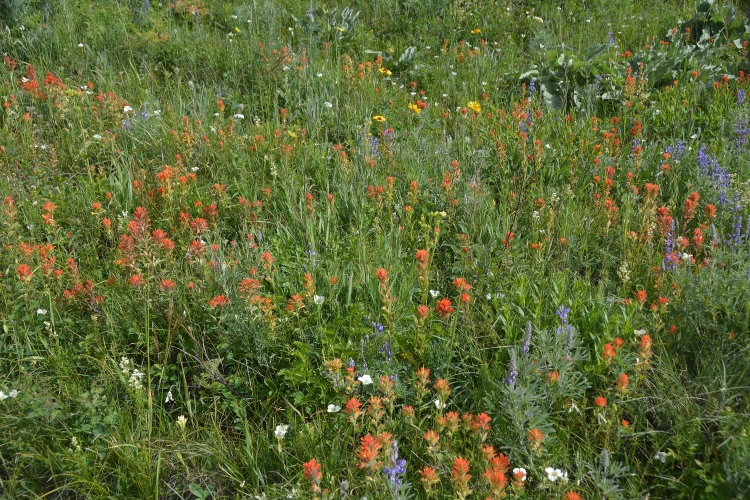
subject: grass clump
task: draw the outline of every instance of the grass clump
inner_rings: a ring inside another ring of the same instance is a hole
[[[56,3],[10,2],[0,10],[3,62],[0,72],[0,243],[0,491],[6,497],[174,498],[743,498],[750,487],[748,421],[750,298],[747,18],[729,3],[670,3],[672,10],[627,1],[593,7],[580,3],[393,2],[312,4],[300,2],[132,2],[65,0]]]

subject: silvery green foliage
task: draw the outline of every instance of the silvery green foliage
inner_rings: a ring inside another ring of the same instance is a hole
[[[337,6],[329,10],[322,7],[314,8],[311,0],[304,19],[291,16],[297,24],[300,30],[310,36],[318,36],[328,39],[342,40],[350,38],[357,23],[360,13],[359,11],[346,7],[340,10]]]
[[[515,360],[514,366],[498,366],[491,369],[501,372],[492,376],[486,400],[490,414],[498,425],[492,426],[501,434],[498,438],[521,453],[525,453],[529,429],[538,428],[545,434],[545,445],[554,442],[555,424],[560,415],[567,419],[578,418],[581,410],[571,401],[580,401],[584,396],[586,389],[591,385],[579,367],[587,360],[587,351],[582,345],[575,328],[571,326],[567,335],[557,335],[554,330],[547,329],[534,332],[534,348],[529,355],[517,356],[513,350],[508,360]],[[556,383],[548,382],[551,373],[556,373]],[[509,374],[514,376],[509,384]]]
[[[602,498],[615,499],[622,499],[627,498],[622,490],[619,486],[619,482],[629,475],[629,468],[619,462],[611,460],[610,452],[606,448],[602,450],[598,463],[587,465],[588,472],[587,477],[596,487],[600,493]]]

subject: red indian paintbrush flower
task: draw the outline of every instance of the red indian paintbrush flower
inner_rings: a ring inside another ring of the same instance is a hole
[[[320,492],[320,481],[322,477],[321,464],[314,458],[303,464],[303,477],[311,483],[311,490],[315,493]]]
[[[447,297],[438,301],[435,310],[443,319],[454,312],[454,308],[451,305],[451,301]]]

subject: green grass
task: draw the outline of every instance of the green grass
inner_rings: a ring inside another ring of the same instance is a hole
[[[456,498],[472,489],[471,498],[745,498],[749,489],[750,308],[748,114],[747,18],[729,2],[717,2],[704,20],[694,3],[395,1],[313,4],[311,21],[307,2],[159,2],[66,0],[51,3],[10,1],[1,6],[0,138],[0,498]],[[383,468],[395,466],[394,449],[406,463],[397,488]],[[378,436],[379,451],[367,458],[367,435]],[[469,461],[467,486],[462,487],[461,458]],[[547,467],[568,475],[552,481]],[[438,444],[429,445],[426,432],[436,431]]]

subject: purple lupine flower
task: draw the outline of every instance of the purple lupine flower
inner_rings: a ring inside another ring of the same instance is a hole
[[[615,45],[614,32],[610,29],[608,33],[608,43],[611,45]]]
[[[699,173],[702,175],[708,175],[710,169],[715,163],[715,159],[708,155],[705,145],[701,145],[698,154],[698,161]]]
[[[741,240],[742,223],[743,221],[742,215],[738,214],[736,215],[734,228],[733,243],[736,248],[740,244]]]
[[[382,333],[384,331],[384,327],[383,325],[378,323],[379,322],[373,322],[373,327],[378,333]]]
[[[666,270],[672,270],[676,268],[676,258],[677,254],[673,240],[674,226],[674,221],[672,221],[672,227],[667,231],[665,245],[665,256],[663,260],[663,268]]]
[[[394,439],[391,446],[391,450],[390,465],[383,468],[383,472],[388,478],[391,488],[397,490],[402,484],[402,478],[398,477],[406,474],[406,459],[399,459],[398,454],[398,442]]]
[[[728,203],[727,194],[727,190],[730,185],[730,177],[728,172],[717,164],[711,174],[711,180],[717,190],[719,190],[719,198],[718,202],[720,205],[724,205]]]
[[[559,317],[561,321],[561,326],[557,330],[557,334],[560,334],[564,332],[567,332],[570,327],[568,320],[568,317],[571,309],[562,305],[558,307],[556,312]]]
[[[528,132],[533,126],[534,125],[531,112],[530,109],[526,109],[525,114],[527,118],[526,120],[519,123],[519,127],[520,131],[524,132]]]
[[[387,363],[391,363],[392,361],[393,354],[391,348],[391,346],[389,342],[385,342],[381,348],[379,350],[380,353],[384,353],[385,354]]]
[[[727,170],[722,168],[715,157],[707,154],[705,145],[702,145],[698,154],[698,161],[699,173],[703,176],[708,176],[714,187],[719,193],[718,205],[724,205],[728,203],[727,195],[727,191],[730,185],[730,176]]]
[[[736,134],[735,141],[735,145],[738,150],[743,149],[747,146],[750,133],[750,129],[748,125],[747,119],[744,117],[740,117],[737,124],[734,129]]]
[[[530,80],[529,87],[529,94],[533,94],[535,92],[536,88],[536,80],[537,79],[533,78]]]
[[[743,218],[740,213],[741,207],[739,195],[740,194],[736,193],[734,198],[733,217],[734,220],[733,225],[733,233],[730,242],[731,246],[736,249],[740,245],[742,238],[742,226]]]
[[[307,249],[304,253],[310,257],[315,257],[316,255],[316,253],[312,246],[311,242],[308,242]]]
[[[379,151],[380,138],[374,136],[370,136],[368,139],[371,152],[371,153],[374,158],[378,158],[380,156]]]
[[[745,97],[745,92],[743,89],[739,89],[737,92],[736,100],[737,98],[737,104],[741,106],[743,103],[744,105]]]
[[[674,161],[678,161],[685,154],[686,148],[686,142],[679,140],[673,144],[666,147],[665,151],[670,154]]]

